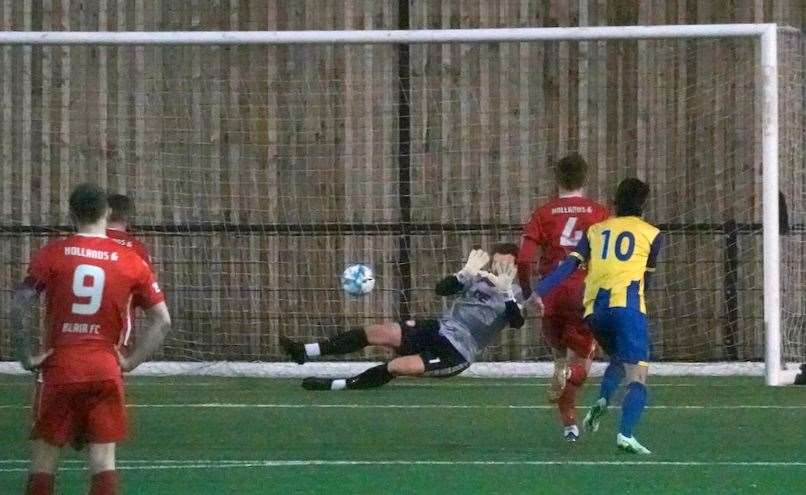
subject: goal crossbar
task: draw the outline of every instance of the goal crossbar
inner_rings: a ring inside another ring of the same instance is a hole
[[[784,371],[781,362],[781,316],[778,181],[778,83],[777,24],[714,24],[710,25],[623,26],[536,28],[414,30],[271,31],[76,32],[0,32],[0,45],[251,45],[322,44],[385,44],[574,41],[756,37],[761,45],[759,50],[762,87],[763,235],[764,311],[766,382],[771,385],[791,383],[795,373]]]
[[[307,31],[174,31],[152,32],[139,31],[117,32],[72,32],[54,31],[32,32],[0,32],[0,44],[33,45],[192,45],[297,44],[364,44],[461,43],[548,41],[578,41],[646,39],[755,37],[777,32],[777,24],[712,24],[707,25],[619,26],[536,28],[445,29],[437,30],[365,30]]]

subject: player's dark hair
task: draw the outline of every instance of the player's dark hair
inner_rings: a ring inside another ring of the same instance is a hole
[[[89,224],[94,223],[101,219],[106,213],[108,209],[108,204],[107,195],[105,191],[95,184],[89,183],[83,183],[74,188],[69,198],[69,205],[70,211],[77,223],[84,224]]]
[[[507,255],[511,255],[517,259],[518,255],[519,248],[516,244],[512,243],[500,243],[493,246],[492,251],[492,255],[499,254]]]
[[[558,185],[563,189],[569,191],[575,190],[584,186],[587,181],[587,176],[588,164],[580,154],[574,152],[562,158],[558,163],[556,168],[555,177]]]
[[[133,201],[128,196],[121,194],[109,194],[108,199],[110,214],[109,221],[111,222],[128,224],[135,214]]]
[[[627,178],[620,183],[617,190],[614,205],[617,216],[641,216],[649,193],[649,185],[636,178]]]

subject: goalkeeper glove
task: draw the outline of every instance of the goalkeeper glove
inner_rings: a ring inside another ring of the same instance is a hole
[[[497,291],[508,300],[514,300],[515,298],[513,290],[513,285],[517,272],[516,265],[509,263],[493,263],[493,270],[497,273],[485,273],[485,277],[493,283]]]
[[[489,261],[489,256],[483,249],[475,249],[470,252],[466,263],[462,269],[456,274],[457,278],[460,282],[464,282],[473,278],[479,274],[481,270]]]

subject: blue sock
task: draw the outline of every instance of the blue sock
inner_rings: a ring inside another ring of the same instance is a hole
[[[622,405],[622,413],[620,429],[620,433],[625,436],[631,437],[633,433],[633,429],[639,421],[642,412],[645,406],[647,397],[647,391],[645,385],[639,382],[631,382],[627,388],[627,392]]]
[[[605,399],[609,405],[612,396],[615,391],[624,377],[624,367],[622,363],[617,361],[611,361],[604,372],[600,387],[600,397]]]

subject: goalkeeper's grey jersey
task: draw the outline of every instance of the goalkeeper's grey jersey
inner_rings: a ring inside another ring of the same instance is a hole
[[[506,313],[506,302],[508,298],[498,292],[492,283],[481,277],[477,277],[464,283],[465,289],[460,293],[440,319],[440,334],[449,340],[453,345],[469,362],[473,362],[498,333],[510,323]],[[521,302],[522,298],[520,289],[517,285],[513,285],[516,301]]]

